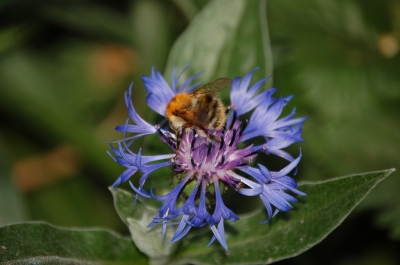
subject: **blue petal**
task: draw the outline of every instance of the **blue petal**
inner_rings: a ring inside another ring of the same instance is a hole
[[[137,168],[128,168],[122,173],[112,185],[112,187],[116,187],[120,185],[130,179],[131,176],[137,172]]]
[[[132,89],[133,83],[132,83],[129,89],[125,94],[125,102],[128,109],[128,113],[131,120],[135,123],[136,127],[129,127],[117,126],[118,130],[124,131],[128,128],[132,131],[127,131],[129,132],[138,133],[151,134],[157,132],[153,125],[151,125],[141,118],[136,111],[132,103]]]
[[[151,198],[152,197],[143,190],[137,188],[132,184],[133,183],[129,181],[129,183],[132,189],[138,194],[143,197],[147,198]]]
[[[289,203],[280,197],[279,194],[276,193],[276,191],[269,189],[266,184],[264,187],[264,192],[261,196],[261,198],[263,198],[273,205],[280,210],[285,211],[287,211],[291,209],[292,207]]]
[[[189,221],[189,215],[184,215],[181,220],[178,227],[175,232],[170,242],[175,242],[181,239],[189,232],[192,227],[186,223]]]
[[[298,158],[297,158],[287,166],[281,170],[279,171],[277,175],[280,176],[285,176],[296,167],[300,160],[302,155],[301,156],[301,152]]]
[[[148,94],[146,98],[146,101],[149,107],[159,114],[165,117],[165,110],[168,103],[175,95],[175,94],[172,90],[168,84],[159,72],[154,69],[151,77],[142,76],[142,79]]]
[[[261,174],[265,177],[264,182],[269,182],[271,180],[272,176],[270,172],[266,167],[261,164],[258,164],[258,165],[260,169]]]
[[[192,90],[200,85],[200,82],[198,82],[194,84],[189,87],[188,86],[195,78],[201,74],[203,73],[201,72],[198,73],[191,76],[187,79],[185,81],[181,86],[179,90],[179,94],[180,93],[184,91],[191,92]]]
[[[139,171],[140,169],[141,171],[141,165],[142,167],[141,162],[141,148],[140,148],[136,158],[136,161],[135,161]]]
[[[215,210],[213,216],[212,215],[213,220],[219,220],[223,218],[223,219],[228,220],[235,221],[239,219],[233,212],[224,205],[220,192],[219,187],[218,181],[215,177],[214,181],[215,191],[216,203]]]
[[[236,106],[237,113],[239,116],[244,114],[258,106],[263,102],[263,98],[266,93],[267,92],[263,92],[257,95],[256,94],[260,87],[265,83],[268,78],[265,78],[257,82],[249,89],[248,89],[253,72],[259,68],[255,68],[247,74],[240,81],[240,77],[234,78],[232,83],[231,94],[231,103]]]
[[[142,167],[142,172],[144,172],[140,180],[140,186],[141,188],[144,184],[147,178],[151,173],[157,169],[168,166],[169,166],[173,163],[170,161],[165,161],[167,162],[157,163],[159,164],[154,164],[146,166],[146,169],[143,169]]]
[[[228,249],[225,236],[224,225],[224,219],[220,218],[222,219],[219,220],[218,229],[214,224],[210,225],[210,227],[213,233],[216,238],[226,251],[228,251]]]

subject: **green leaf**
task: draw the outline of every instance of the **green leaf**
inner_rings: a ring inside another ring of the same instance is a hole
[[[131,23],[131,30],[130,34],[134,36],[141,36],[135,38],[135,48],[141,56],[141,60],[140,65],[141,69],[146,69],[147,72],[152,67],[160,68],[165,66],[168,53],[173,43],[174,38],[173,33],[175,29],[172,27],[170,17],[172,15],[164,11],[168,8],[165,2],[159,1],[153,1],[141,0],[139,1],[134,1],[130,9]],[[144,89],[139,89],[144,91]]]
[[[393,169],[354,175],[313,183],[306,183],[299,185],[299,189],[307,193],[306,197],[299,198],[300,202],[295,204],[293,210],[286,214],[281,213],[264,226],[258,222],[266,220],[265,209],[249,217],[242,218],[227,228],[227,239],[229,250],[228,254],[217,244],[204,248],[210,238],[204,236],[193,239],[177,251],[173,261],[179,264],[267,264],[287,258],[296,256],[307,250],[321,241],[340,224],[377,184],[394,171]]]
[[[178,8],[179,8],[187,20],[190,21],[193,19],[198,12],[199,8],[196,4],[196,3],[190,0],[173,0],[173,1]]]
[[[134,196],[127,191],[116,188],[109,188],[114,198],[114,205],[121,219],[129,228],[132,239],[137,247],[151,259],[154,264],[166,264],[167,261],[170,254],[175,250],[176,244],[166,244],[172,238],[172,234],[167,233],[166,239],[162,242],[162,232],[159,226],[148,228],[148,224],[157,216],[158,209],[143,204],[139,199],[134,203]]]
[[[296,103],[299,111],[311,117],[305,124],[303,133],[308,152],[304,152],[303,163],[309,165],[303,169],[299,177],[314,180],[328,175],[342,175],[346,172],[360,172],[392,167],[400,161],[399,144],[392,144],[400,141],[398,114],[400,110],[400,77],[398,70],[400,63],[399,49],[395,48],[390,56],[384,52],[390,45],[379,46],[388,39],[399,45],[398,33],[400,28],[400,12],[391,12],[399,9],[399,1],[336,1],[332,0],[320,1],[297,1],[300,9],[290,1],[269,1],[271,33],[275,60],[274,79],[279,86],[296,94]],[[363,203],[363,209],[378,210],[374,216],[382,228],[390,228],[391,237],[400,240],[400,173],[395,171],[396,176],[385,182],[372,192]]]
[[[209,80],[227,75],[232,77],[245,74],[252,69],[258,66],[260,70],[254,73],[256,79],[264,78],[272,74],[272,55],[269,40],[268,28],[266,16],[266,1],[220,0],[222,1],[212,1],[206,5],[203,9],[195,18],[187,29],[176,42],[171,51],[168,62],[166,72],[167,77],[171,76],[172,71],[175,66],[180,71],[190,63],[190,66],[183,77],[184,78],[195,73],[205,70],[202,76],[202,80]],[[269,85],[273,84],[271,78],[269,82]]]
[[[76,177],[55,183],[50,187],[36,190],[29,193],[28,202],[30,216],[30,220],[44,220],[58,226],[88,227],[92,226],[109,227],[116,229],[120,228],[122,231],[127,231],[124,225],[115,214],[115,210],[109,197],[104,196],[104,194],[93,189],[93,183],[89,181],[82,175],[77,175]],[[89,200],[86,198],[92,198]]]
[[[147,264],[147,260],[136,250],[131,240],[120,236],[110,231],[98,229],[65,229],[57,228],[45,223],[26,223],[10,225],[0,228],[0,262],[12,262],[12,264],[103,264],[111,265],[116,264],[120,265],[127,264]]]

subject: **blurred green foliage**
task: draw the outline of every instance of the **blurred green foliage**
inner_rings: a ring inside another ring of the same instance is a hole
[[[149,74],[152,66],[164,71],[172,44],[208,2],[204,0],[132,0],[114,1],[94,0],[76,1],[15,0],[0,2],[0,224],[30,220],[44,220],[57,225],[74,226],[105,226],[124,232],[126,228],[116,214],[107,188],[122,170],[106,153],[108,146],[104,142],[116,140],[122,137],[113,131],[115,125],[124,123],[127,116],[123,103],[123,92],[133,80],[136,86],[134,105],[145,119],[153,119],[144,101],[145,95],[140,79],[141,74]],[[353,173],[396,167],[400,160],[400,74],[400,4],[397,0],[369,1],[354,0],[296,1],[281,0],[266,2],[273,61],[273,85],[279,87],[279,94],[285,95],[294,94],[299,115],[310,116],[305,125],[303,134],[306,144],[301,145],[303,154],[298,176],[301,180],[314,180]],[[366,199],[356,214],[319,246],[295,259],[281,262],[296,264],[377,264],[396,264],[400,235],[400,180],[398,171],[378,186]],[[257,65],[248,65],[249,69],[243,69],[246,62],[233,61],[228,64],[241,75]],[[229,49],[239,52],[245,43],[232,43]],[[246,26],[238,31],[246,35]],[[297,146],[290,150],[297,155]]]

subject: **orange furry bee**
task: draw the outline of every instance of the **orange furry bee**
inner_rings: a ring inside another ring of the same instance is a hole
[[[217,79],[202,86],[189,93],[183,92],[178,94],[167,104],[166,111],[166,116],[169,122],[171,129],[179,136],[184,128],[196,127],[211,139],[220,141],[219,137],[213,135],[208,132],[208,130],[221,129],[224,125],[227,118],[226,109],[220,99],[216,97],[217,92],[231,85],[233,79],[227,77]]]

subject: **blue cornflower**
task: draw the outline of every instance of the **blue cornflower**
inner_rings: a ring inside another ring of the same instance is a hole
[[[210,132],[220,141],[212,140],[195,128],[184,129],[177,145],[177,135],[167,128],[162,129],[159,124],[151,125],[139,116],[132,103],[132,85],[124,95],[130,118],[125,125],[116,126],[116,130],[134,135],[129,137],[130,141],[149,134],[158,134],[161,141],[171,148],[171,152],[167,154],[147,156],[143,155],[141,149],[136,153],[129,149],[130,144],[126,143],[127,138],[118,143],[118,148],[111,147],[117,162],[126,168],[113,185],[115,187],[125,182],[138,171],[143,173],[137,187],[130,183],[133,190],[139,195],[162,202],[158,213],[148,227],[161,223],[164,237],[167,225],[178,225],[170,242],[176,242],[185,236],[192,227],[209,226],[214,234],[209,244],[217,239],[227,252],[228,248],[225,237],[224,224],[225,220],[237,221],[239,217],[223,203],[221,186],[230,186],[237,192],[246,196],[260,196],[268,213],[268,219],[263,224],[280,211],[289,211],[292,207],[289,202],[297,202],[296,198],[285,191],[304,196],[306,194],[296,189],[298,184],[288,174],[297,167],[302,155],[295,159],[283,149],[296,142],[301,142],[302,126],[306,117],[294,118],[295,109],[287,116],[279,118],[284,107],[291,100],[292,96],[275,98],[272,96],[276,89],[258,92],[267,79],[263,79],[250,86],[250,81],[254,70],[243,77],[236,77],[232,82],[230,95],[231,105],[230,115],[223,129]],[[172,75],[172,87],[168,84],[160,73],[153,69],[151,76],[142,78],[148,94],[146,100],[149,107],[159,114],[165,117],[166,106],[176,94],[186,91],[192,91],[198,84],[190,85],[199,74],[190,77],[178,88],[178,82],[183,72],[176,76],[176,68]],[[154,194],[152,190],[146,191],[143,186],[152,172],[163,167],[171,167],[176,174],[178,181],[171,191],[163,195]],[[270,171],[264,166],[260,164],[255,165],[251,163],[260,153],[273,154],[288,160],[288,165],[279,171]],[[250,120],[241,120],[242,115],[250,113]],[[183,203],[178,200],[183,193],[187,196]],[[257,145],[251,144],[255,137],[259,140]]]

